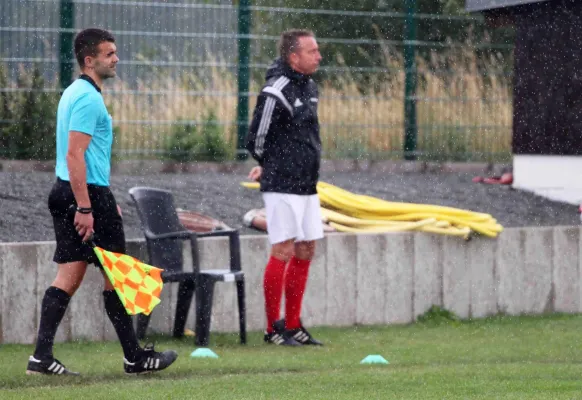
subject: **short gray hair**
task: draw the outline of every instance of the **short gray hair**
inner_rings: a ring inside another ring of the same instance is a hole
[[[299,42],[299,38],[304,37],[315,37],[313,31],[307,30],[294,29],[286,31],[281,34],[278,46],[279,50],[279,54],[282,59],[287,62],[290,55],[291,54],[297,51],[298,46]]]

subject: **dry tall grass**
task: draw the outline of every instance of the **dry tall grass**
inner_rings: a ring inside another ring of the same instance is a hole
[[[429,159],[463,159],[467,157],[478,160],[488,160],[509,156],[511,147],[511,126],[512,118],[511,87],[507,77],[479,72],[475,57],[464,52],[448,62],[455,67],[452,73],[435,72],[431,65],[419,61],[417,97],[418,149],[422,157]],[[143,151],[147,153],[163,153],[173,124],[179,121],[201,121],[208,110],[214,110],[224,128],[224,137],[233,149],[236,145],[236,120],[237,90],[236,77],[226,70],[215,68],[208,71],[205,77],[196,79],[191,76],[173,77],[159,74],[146,82],[141,82],[132,90],[121,81],[117,81],[111,94],[107,96],[109,105],[118,127],[119,139],[116,145],[117,150]],[[392,70],[398,70],[390,78],[373,82],[370,94],[362,95],[354,78],[349,74],[345,74],[332,83],[324,82],[320,84],[319,110],[325,156],[331,158],[369,157],[402,158],[404,110],[404,74],[401,61],[387,61]],[[256,93],[260,88],[261,82],[251,82],[251,92]],[[256,95],[250,97],[250,113],[254,107]]]

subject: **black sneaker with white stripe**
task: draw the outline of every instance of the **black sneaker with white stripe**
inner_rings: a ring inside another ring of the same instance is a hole
[[[178,355],[175,351],[171,350],[160,352],[156,352],[153,345],[144,347],[141,357],[133,363],[128,361],[124,358],[124,369],[126,374],[140,374],[160,371],[168,367],[177,359]]]
[[[273,332],[265,332],[264,341],[271,344],[287,346],[301,346],[301,344],[291,337],[290,338],[289,332],[285,330],[283,325],[283,330],[276,322],[273,326]]]
[[[76,376],[81,375],[77,372],[73,372],[67,369],[61,362],[56,359],[44,360],[37,359],[33,356],[30,356],[26,372],[27,375],[69,375]]]
[[[314,345],[321,346],[324,344],[316,339],[311,336],[311,335],[300,322],[300,327],[295,329],[286,330],[287,335],[292,338],[296,341],[303,345]],[[284,319],[276,321],[274,325],[278,330],[285,329],[285,321]]]

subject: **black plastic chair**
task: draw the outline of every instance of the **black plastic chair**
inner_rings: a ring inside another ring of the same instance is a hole
[[[215,282],[235,282],[237,290],[241,345],[246,343],[245,291],[244,274],[241,270],[239,233],[235,230],[224,230],[205,233],[196,233],[188,230],[180,223],[171,192],[164,190],[146,187],[134,187],[128,191],[136,206],[146,241],[150,264],[163,269],[162,278],[164,282],[180,282],[179,287],[173,333],[175,337],[183,337],[188,312],[194,292],[196,293],[196,346],[208,346]],[[224,236],[229,237],[230,267],[223,269],[200,270],[199,261],[198,238]],[[192,252],[193,272],[184,271],[183,265],[182,240],[190,240]],[[139,314],[137,334],[140,339],[144,337],[149,323],[149,316]]]

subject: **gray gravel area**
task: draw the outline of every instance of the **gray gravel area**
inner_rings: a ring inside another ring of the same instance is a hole
[[[474,175],[459,173],[415,173],[385,174],[364,172],[322,173],[322,180],[357,193],[370,195],[392,201],[450,206],[492,214],[504,227],[568,225],[580,225],[576,206],[548,200],[530,193],[514,190],[507,186],[475,184],[470,180]],[[138,176],[121,175],[113,176],[111,185],[118,202],[122,208],[127,239],[142,238],[137,212],[128,195],[128,189],[134,186],[148,186],[167,189],[174,193],[177,207],[198,211],[221,220],[232,227],[240,229],[242,235],[261,233],[242,226],[242,217],[249,209],[262,207],[262,200],[259,191],[242,188],[240,182],[246,180],[246,175],[211,173],[199,174],[163,174]],[[53,241],[54,237],[51,218],[47,208],[47,197],[54,180],[54,173],[18,173],[0,172],[0,242]]]

